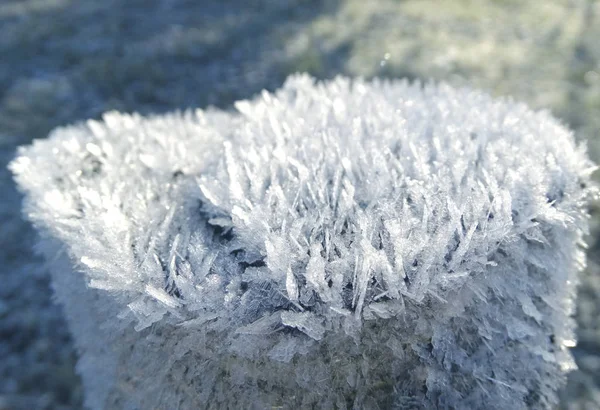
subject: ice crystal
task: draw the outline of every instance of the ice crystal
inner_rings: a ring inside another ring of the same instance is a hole
[[[291,77],[279,91],[236,103],[233,112],[209,110],[146,117],[109,112],[102,119],[55,130],[50,137],[23,148],[11,166],[25,195],[25,213],[41,232],[39,248],[50,262],[57,299],[63,304],[81,356],[78,366],[86,391],[86,403],[91,409],[198,408],[386,408],[423,407],[504,409],[549,408],[557,402],[556,392],[573,363],[567,348],[574,343],[572,312],[577,272],[584,267],[583,238],[587,228],[586,203],[593,191],[588,177],[594,168],[570,132],[546,112],[534,112],[517,102],[492,98],[482,92],[436,84],[338,79],[322,84],[302,75]]]

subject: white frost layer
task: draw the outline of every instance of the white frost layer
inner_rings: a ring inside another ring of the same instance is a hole
[[[89,408],[266,408],[271,406],[333,408],[441,407],[501,409],[549,408],[557,402],[556,391],[574,364],[566,347],[574,343],[572,314],[576,275],[585,263],[581,245],[587,227],[586,202],[594,192],[588,177],[593,169],[583,147],[576,146],[572,134],[545,112],[536,113],[512,101],[493,99],[482,92],[439,85],[339,79],[321,84],[306,76],[293,76],[278,92],[235,103],[236,112],[200,111],[149,117],[109,113],[102,120],[54,130],[50,137],[22,149],[11,167],[26,196],[25,213],[41,232],[40,247],[50,261],[58,299],[64,306],[81,355],[80,364]]]

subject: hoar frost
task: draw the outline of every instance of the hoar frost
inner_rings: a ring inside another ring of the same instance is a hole
[[[546,112],[534,112],[512,101],[494,99],[481,92],[434,84],[338,79],[320,84],[306,76],[293,76],[279,91],[236,103],[233,111],[206,110],[146,117],[108,112],[101,120],[55,130],[49,138],[22,149],[11,166],[25,195],[25,213],[41,232],[40,248],[50,264],[56,296],[63,305],[81,355],[79,363],[89,408],[385,408],[551,408],[557,401],[556,392],[574,365],[567,348],[574,343],[573,303],[577,273],[585,264],[582,239],[587,229],[586,203],[594,192],[588,177],[594,168],[571,134]]]

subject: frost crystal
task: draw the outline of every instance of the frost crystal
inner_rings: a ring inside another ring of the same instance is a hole
[[[102,120],[54,130],[50,138],[24,148],[11,166],[26,196],[25,213],[41,232],[40,248],[50,263],[57,297],[64,307],[81,355],[78,368],[83,377],[87,404],[91,409],[208,408],[410,408],[419,407],[509,409],[553,407],[565,373],[574,366],[567,348],[574,342],[572,312],[577,273],[585,265],[582,238],[587,228],[586,202],[594,192],[588,177],[594,168],[570,133],[546,112],[533,112],[520,103],[492,98],[481,92],[442,85],[343,79],[319,84],[307,76],[294,76],[279,91],[235,104],[236,113],[210,110],[147,117],[109,113]]]

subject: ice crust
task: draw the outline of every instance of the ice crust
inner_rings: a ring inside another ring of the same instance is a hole
[[[321,84],[306,75],[295,75],[276,92],[237,102],[231,111],[208,109],[148,117],[110,112],[103,119],[57,129],[49,137],[22,148],[10,167],[25,195],[24,212],[40,232],[39,250],[48,260],[58,301],[63,305],[80,355],[78,366],[86,392],[86,404],[90,409],[303,408],[550,408],[557,403],[557,390],[574,364],[567,348],[575,343],[572,317],[577,274],[585,265],[583,238],[587,230],[586,202],[597,192],[588,178],[595,167],[571,133],[547,112],[535,112],[510,99],[495,99],[482,92],[429,83],[338,78]]]

